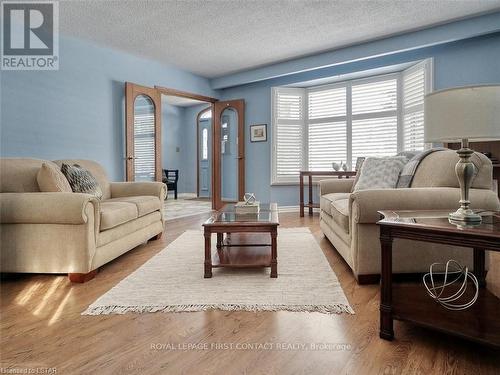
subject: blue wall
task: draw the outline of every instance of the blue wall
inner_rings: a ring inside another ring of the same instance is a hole
[[[245,99],[246,109],[245,113],[246,137],[246,191],[255,192],[258,199],[262,201],[272,201],[277,202],[281,205],[297,205],[299,193],[297,186],[270,186],[271,134],[271,87],[306,81],[314,79],[355,72],[390,65],[420,60],[430,57],[434,58],[434,90],[469,84],[500,83],[500,34],[496,33],[487,36],[479,37],[443,45],[405,52],[317,70],[221,90],[222,99],[234,99],[241,98]],[[268,142],[262,143],[250,143],[249,138],[249,125],[261,123],[268,123]]]
[[[89,158],[101,162],[113,180],[122,180],[124,175],[124,82],[128,81],[148,86],[160,85],[225,99],[243,98],[246,102],[245,122],[246,162],[246,191],[255,192],[260,201],[275,201],[282,205],[298,205],[298,186],[270,186],[271,118],[271,87],[424,59],[434,57],[434,88],[439,89],[469,84],[500,83],[500,33],[488,35],[404,52],[399,52],[309,71],[216,91],[212,90],[208,80],[179,69],[72,38],[60,37],[60,70],[52,72],[7,71],[1,72],[1,156],[25,156],[49,159],[66,158]],[[183,109],[180,114],[184,125],[180,145],[180,169],[185,170],[182,190],[192,192],[196,191],[196,115],[205,105]],[[249,125],[268,123],[268,142],[250,143],[249,138]],[[373,56],[370,43],[355,47],[358,54],[365,49],[367,57]],[[327,66],[324,55],[318,55],[318,65]],[[164,158],[171,151],[164,148]],[[314,57],[308,57],[308,62],[314,61]]]
[[[0,148],[2,156],[31,157],[46,159],[71,158],[85,158],[97,160],[105,167],[111,179],[120,180],[124,179],[124,82],[128,81],[147,86],[159,85],[211,96],[218,96],[210,87],[208,80],[190,73],[152,61],[76,39],[60,36],[60,71],[3,71],[1,75],[1,143]]]
[[[182,158],[181,153],[183,150],[182,144],[184,120],[184,108],[168,104],[163,101],[162,106],[162,169],[181,169]],[[182,188],[184,180],[184,175],[179,175],[178,188],[178,192],[184,192]]]

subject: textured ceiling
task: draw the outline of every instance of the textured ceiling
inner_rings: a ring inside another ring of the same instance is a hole
[[[277,0],[235,1],[117,1],[95,0],[73,1],[60,1],[60,22],[61,32],[176,66],[210,78],[311,54],[474,15],[500,9],[500,0],[377,0],[283,1]]]

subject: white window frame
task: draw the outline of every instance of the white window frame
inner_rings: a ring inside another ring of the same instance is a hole
[[[279,121],[277,117],[277,111],[275,107],[276,103],[275,98],[279,90],[297,94],[298,93],[303,96],[302,105],[302,112],[306,117],[307,106],[305,98],[305,91],[299,88],[281,87],[273,87],[271,90],[271,102],[272,124],[271,134],[272,142],[271,140],[272,147],[271,154],[271,177],[272,185],[280,185],[278,184],[290,185],[293,181],[298,179],[294,177],[289,179],[281,178],[278,179],[277,174],[277,126]],[[305,118],[298,120],[285,120],[299,123],[302,127],[302,156],[301,165],[304,166],[307,161],[307,146],[303,140],[307,140],[307,126],[305,126]]]
[[[303,124],[302,163],[302,170],[308,170],[308,124],[316,121],[321,122],[333,120],[338,121],[345,119],[346,123],[347,160],[346,162],[349,168],[351,168],[352,156],[352,123],[353,119],[367,118],[375,118],[393,115],[397,116],[397,148],[398,152],[402,151],[404,138],[403,133],[403,75],[408,71],[421,68],[423,66],[426,70],[425,95],[433,91],[433,58],[428,58],[412,65],[408,68],[402,71],[335,83],[305,88],[279,87],[271,87],[271,114],[272,118],[271,141],[271,186],[284,185],[295,185],[299,184],[298,176],[286,178],[278,178],[277,173],[277,116],[275,107],[276,103],[275,98],[278,90],[290,90],[290,92],[301,93],[304,97],[302,110],[304,114]],[[397,109],[385,112],[372,113],[352,115],[352,86],[385,80],[394,79],[395,77],[397,81]],[[319,119],[308,120],[308,93],[311,92],[324,90],[339,87],[346,87],[346,116],[341,116],[327,117]]]
[[[433,58],[429,58],[415,64],[401,72],[401,78],[399,81],[399,89],[400,91],[398,95],[398,106],[401,106],[398,116],[400,116],[398,119],[398,137],[401,137],[398,140],[398,149],[404,147],[404,116],[406,113],[403,107],[404,103],[403,83],[405,75],[410,74],[414,71],[423,68],[426,72],[424,84],[424,96],[434,91],[433,68]],[[432,147],[432,143],[424,143],[424,149],[429,149]],[[422,107],[425,113],[425,108],[422,103]]]

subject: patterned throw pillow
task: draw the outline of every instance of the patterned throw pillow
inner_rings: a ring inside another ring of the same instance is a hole
[[[41,192],[72,192],[71,187],[68,181],[64,175],[55,165],[47,163],[43,163],[40,169],[37,174],[37,181]]]
[[[403,156],[395,156],[397,157],[376,158],[372,157],[366,158],[361,169],[359,178],[353,190],[356,191],[374,189],[388,189],[396,187],[400,173],[407,161],[407,158]]]
[[[73,192],[92,194],[97,198],[100,199],[102,198],[103,194],[102,190],[99,184],[93,175],[89,171],[82,167],[76,164],[72,166],[63,163],[61,167],[61,171],[66,177],[70,185]]]

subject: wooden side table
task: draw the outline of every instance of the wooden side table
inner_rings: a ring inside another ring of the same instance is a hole
[[[394,337],[393,324],[394,319],[406,321],[496,347],[500,347],[500,320],[498,316],[500,309],[500,300],[485,288],[485,251],[500,251],[500,212],[482,214],[483,222],[477,227],[465,228],[450,223],[447,217],[449,212],[437,211],[379,211],[384,218],[379,222],[382,253],[381,295],[380,312],[380,337],[391,341]],[[469,309],[457,311],[448,310],[437,303],[428,295],[422,281],[415,283],[394,283],[392,275],[392,245],[395,238],[405,239],[473,248],[474,273],[480,284],[479,298]]]
[[[319,208],[319,203],[313,203],[313,176],[319,176],[323,177],[332,176],[336,177],[340,179],[344,177],[349,178],[354,177],[357,173],[354,171],[300,171],[300,179],[299,183],[300,187],[300,197],[299,195],[300,203],[300,217],[304,217],[304,207],[308,207],[309,211],[309,216],[313,216],[313,208]],[[304,177],[308,177],[308,202],[306,205],[304,202]]]

